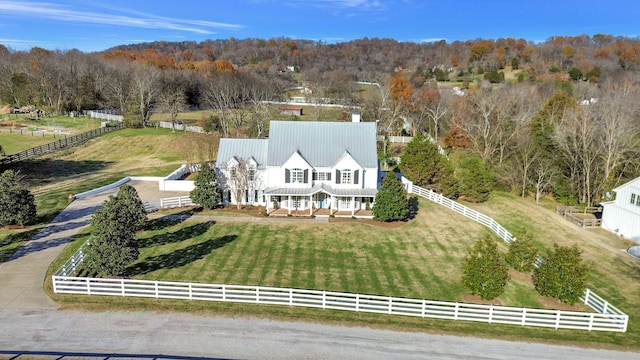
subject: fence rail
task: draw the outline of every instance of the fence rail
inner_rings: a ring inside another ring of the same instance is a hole
[[[472,321],[515,325],[596,331],[625,332],[628,319],[626,314],[606,314],[524,308],[501,306],[449,302],[325,291],[257,286],[174,282],[125,279],[106,279],[59,276],[53,276],[53,284],[55,293],[177,299],[277,305],[327,309],[429,318]]]
[[[0,165],[5,165],[37,157],[71,147],[76,146],[90,139],[101,135],[121,128],[121,124],[116,126],[108,127],[104,127],[92,130],[76,135],[63,138],[54,142],[35,147],[13,154],[12,154],[0,159]]]
[[[594,313],[487,305],[404,298],[313,290],[240,285],[212,284],[125,279],[113,279],[74,277],[84,259],[84,251],[87,240],[52,277],[54,293],[159,298],[249,303],[306,307],[409,316],[506,324],[514,325],[595,331],[626,332],[629,316],[609,303],[588,288],[580,300],[597,312]],[[411,192],[443,205],[488,227],[507,242],[516,240],[511,234],[493,219],[432,191],[410,184],[409,188]],[[161,204],[168,207],[187,201],[186,197],[165,198]]]
[[[444,206],[491,229],[495,233],[503,240],[508,243],[515,241],[515,237],[508,231],[493,219],[474,210],[445,197],[441,194],[414,185],[409,181],[408,191]],[[626,314],[602,298],[596,295],[590,289],[586,289],[581,299],[587,305],[599,313],[608,315],[612,314],[617,315]],[[534,265],[539,266],[543,259],[539,257]]]
[[[587,207],[583,209],[578,208],[574,206],[560,206],[560,205],[556,207],[556,213],[561,215],[567,220],[578,225],[583,228],[600,227],[602,223],[602,219],[596,218],[587,218],[579,216],[573,214],[593,214],[602,212],[602,207]]]
[[[178,197],[162,198],[158,200],[149,202],[143,202],[144,207],[147,212],[152,212],[161,209],[176,208],[192,206],[196,205],[189,196],[180,196]]]

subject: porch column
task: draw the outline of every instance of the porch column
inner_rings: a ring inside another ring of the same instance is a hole
[[[309,200],[310,201],[309,206],[309,213],[311,217],[313,214],[313,195],[310,195]]]
[[[329,196],[329,201],[332,201],[329,204],[329,215],[333,215],[333,195]]]
[[[292,198],[290,194],[288,197],[288,202],[287,206],[288,214],[291,214],[291,206],[292,202],[291,204]]]
[[[352,196],[351,201],[351,210],[352,210],[351,212],[352,218],[355,214],[355,196]]]
[[[269,204],[271,199],[271,195],[265,195],[266,200],[265,209],[266,213],[269,214]]]

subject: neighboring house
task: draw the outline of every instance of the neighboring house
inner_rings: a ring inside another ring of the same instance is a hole
[[[379,171],[376,144],[376,124],[372,122],[330,122],[270,121],[269,139],[221,139],[216,166],[219,171],[219,179],[225,191],[224,199],[226,203],[237,204],[237,193],[241,196],[240,203],[264,205],[270,213],[278,208],[285,209],[290,213],[294,211],[308,211],[312,215],[315,209],[329,209],[328,213],[344,211],[354,214],[372,204],[379,185]]]
[[[635,179],[612,190],[616,193],[615,201],[603,202],[602,227],[619,235],[640,244],[640,177]]]

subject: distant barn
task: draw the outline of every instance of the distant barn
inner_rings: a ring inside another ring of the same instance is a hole
[[[302,107],[298,107],[286,106],[281,108],[281,114],[286,115],[302,116],[303,114],[303,109]]]

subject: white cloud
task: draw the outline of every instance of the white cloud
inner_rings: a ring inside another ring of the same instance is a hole
[[[66,6],[48,2],[22,2],[0,0],[0,10],[4,15],[37,17],[66,22],[86,23],[108,25],[143,28],[174,30],[203,34],[211,34],[213,28],[238,29],[244,27],[240,25],[199,20],[180,19],[163,17],[137,12],[135,17],[121,14],[125,12],[133,13],[126,9],[111,9],[107,12],[85,11],[76,10]]]

